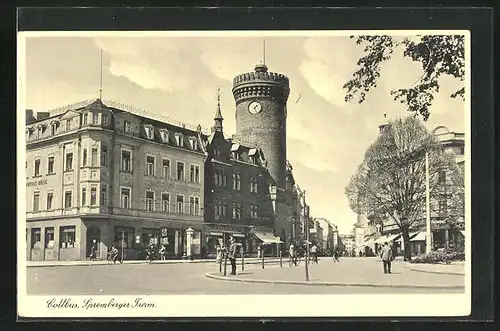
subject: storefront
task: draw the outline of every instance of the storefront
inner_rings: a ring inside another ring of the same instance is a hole
[[[229,247],[231,238],[234,238],[235,242],[242,244],[246,253],[251,253],[251,246],[248,239],[249,226],[244,226],[217,224],[205,224],[204,231],[204,244],[202,248],[202,256],[206,258],[215,258],[217,253],[217,247]]]
[[[278,256],[278,250],[281,249],[284,251],[286,250],[286,247],[282,247],[283,243],[279,237],[274,236],[274,233],[270,230],[262,230],[258,231],[252,231],[250,240],[251,244],[252,252],[257,252],[257,249],[260,245],[263,256]]]

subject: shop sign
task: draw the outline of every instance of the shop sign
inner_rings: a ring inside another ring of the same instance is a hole
[[[42,180],[27,182],[26,185],[27,187],[31,187],[35,186],[46,185],[47,183],[47,179],[40,179]]]
[[[229,226],[220,225],[214,224],[210,224],[212,225],[207,225],[207,228],[210,230],[214,230],[224,232],[234,232],[239,233],[244,232],[244,229],[239,227]]]

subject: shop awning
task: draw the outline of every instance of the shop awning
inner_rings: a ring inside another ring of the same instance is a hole
[[[425,241],[426,239],[426,233],[424,232],[419,232],[415,237],[410,240],[411,241]]]
[[[394,235],[389,235],[387,239],[387,242],[391,242],[395,240],[396,239],[402,235],[400,234],[392,234]]]
[[[380,237],[376,240],[375,241],[376,244],[382,244],[387,241],[387,236],[384,236]]]
[[[216,232],[209,232],[209,235],[212,236],[221,236],[222,238],[223,234],[224,233]]]
[[[275,244],[277,243],[276,238],[272,232],[267,232],[269,233],[263,232],[254,232],[254,235],[264,243],[267,244]]]
[[[410,240],[415,237],[418,233],[419,232],[413,232],[415,233],[410,233],[409,236]],[[395,241],[399,242],[403,242],[403,237],[401,236],[400,238]]]
[[[237,233],[233,233],[232,236],[235,237],[245,237],[245,235],[243,234]]]

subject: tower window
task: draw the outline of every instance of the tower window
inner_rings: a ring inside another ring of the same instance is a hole
[[[94,126],[96,124],[98,124],[98,122],[99,114],[96,112],[94,112],[93,115],[93,122]]]
[[[82,119],[82,123],[83,125],[87,125],[88,119],[88,114],[84,113],[86,114],[83,114]]]

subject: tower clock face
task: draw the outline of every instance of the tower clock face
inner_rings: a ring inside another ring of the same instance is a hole
[[[262,106],[258,101],[254,101],[250,103],[248,107],[249,112],[253,114],[257,114],[257,113],[261,112],[262,108]]]

